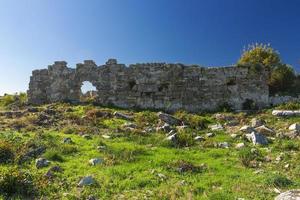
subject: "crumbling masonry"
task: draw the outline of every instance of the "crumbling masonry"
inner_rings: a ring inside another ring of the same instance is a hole
[[[225,104],[230,105],[236,109],[242,109],[243,105],[246,101],[251,101],[260,107],[264,107],[268,104],[269,94],[266,79],[268,73],[262,72],[258,73],[254,73],[246,67],[239,67],[235,66],[215,68],[207,68],[196,66],[188,66],[181,64],[151,63],[139,64],[133,64],[128,67],[123,64],[118,64],[115,59],[109,59],[105,65],[98,66],[92,61],[88,60],[81,64],[77,64],[76,69],[68,68],[65,61],[56,62],[52,65],[48,66],[48,69],[34,70],[30,79],[28,94],[29,103],[34,104],[40,104],[65,101],[72,102],[79,102],[81,94],[81,86],[84,81],[89,81],[97,88],[97,103],[104,105],[113,105],[118,107],[127,108],[161,109],[162,110],[173,111],[181,109],[194,112],[206,110],[214,110]]]

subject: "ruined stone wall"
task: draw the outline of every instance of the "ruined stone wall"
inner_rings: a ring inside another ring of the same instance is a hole
[[[213,110],[224,104],[229,104],[236,109],[241,109],[243,104],[247,99],[251,100],[261,107],[268,105],[268,87],[266,81],[266,72],[254,73],[245,67],[235,67],[205,68],[197,66],[188,66],[181,64],[151,63],[139,64],[134,64],[127,67],[123,64],[118,64],[115,59],[110,59],[103,66],[98,66],[92,61],[85,61],[81,64],[77,64],[76,69],[68,68],[66,62],[56,62],[47,69],[37,70],[33,71],[30,81],[28,93],[29,103],[38,104],[66,101],[78,102],[81,95],[81,87],[83,81],[89,81],[96,87],[98,95],[97,102],[104,105],[113,105],[124,108],[142,108],[161,109],[171,111],[182,109],[194,112],[206,110]]]

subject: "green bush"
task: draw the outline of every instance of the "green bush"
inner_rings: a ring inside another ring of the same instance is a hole
[[[187,124],[192,128],[199,129],[203,129],[207,128],[209,122],[211,121],[207,118],[196,114],[191,114],[181,110],[182,111],[178,111],[173,115],[178,118]]]
[[[287,102],[289,103],[285,103],[280,105],[276,107],[277,109],[288,110],[299,110],[300,108],[300,103],[298,102]]]
[[[275,176],[271,176],[267,178],[267,184],[275,187],[281,187],[279,188],[287,187],[293,184],[293,182],[289,179],[286,177],[282,175],[273,175]]]
[[[176,136],[176,138],[173,144],[174,146],[179,147],[187,147],[191,146],[195,144],[195,141],[191,131],[187,130],[181,130],[183,131],[178,132]]]
[[[7,170],[1,170],[0,173],[0,194],[4,195],[5,197],[9,199],[13,199],[16,197],[27,198],[35,194],[37,190],[33,182],[33,179],[30,173],[25,173],[16,168],[10,168]]]
[[[77,132],[77,129],[71,126],[67,126],[62,129],[62,133],[67,134],[73,134]]]
[[[242,164],[246,167],[252,167],[251,164],[253,161],[257,161],[262,160],[262,156],[260,152],[257,150],[254,152],[251,151],[251,148],[244,148],[239,151],[238,156]]]
[[[56,150],[51,149],[47,151],[44,155],[45,158],[49,160],[61,162],[65,161],[64,160],[60,152]]]
[[[13,146],[9,143],[5,141],[0,141],[0,164],[3,163],[7,163],[13,161],[14,157],[14,153]]]

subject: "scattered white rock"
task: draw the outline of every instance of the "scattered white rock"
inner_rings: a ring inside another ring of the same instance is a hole
[[[94,184],[95,182],[94,178],[91,176],[85,176],[87,177],[84,177],[79,181],[78,186],[80,187]]]
[[[35,164],[37,168],[41,168],[46,167],[50,165],[50,161],[46,160],[48,159],[42,158],[38,158],[37,160],[36,158]]]
[[[99,151],[107,149],[106,148],[106,146],[102,145],[98,146],[97,148]]]
[[[157,176],[162,180],[163,180],[167,179],[166,175],[162,174],[163,173],[158,173]]]
[[[296,190],[290,190],[283,193],[282,193],[276,197],[275,196],[275,200],[300,200],[300,189]]]
[[[220,124],[213,124],[215,125],[210,125],[209,128],[213,131],[223,130],[225,128]]]
[[[88,134],[85,134],[81,136],[84,137],[82,138],[89,140],[93,138]]]
[[[89,164],[93,166],[97,165],[103,162],[103,160],[99,158],[94,158],[89,160]]]
[[[291,110],[273,110],[272,113],[272,115],[277,116],[284,116],[282,117],[289,116],[300,116],[300,110],[295,111]]]
[[[173,134],[167,137],[166,139],[171,141],[175,142],[177,138],[177,133]]]
[[[245,125],[246,126],[242,126],[240,129],[241,132],[248,133],[252,133],[254,131],[253,127]]]
[[[255,130],[260,133],[266,136],[273,136],[275,135],[275,131],[268,127],[264,125],[258,127],[256,127]]]
[[[241,149],[245,147],[245,144],[243,143],[240,143],[236,144],[235,148],[237,149]]]
[[[265,121],[261,119],[253,118],[251,121],[251,126],[254,128],[267,124],[266,123]]]
[[[238,135],[236,134],[231,134],[230,137],[234,139],[238,137]]]
[[[197,136],[193,139],[196,141],[205,141],[205,138],[202,136]]]
[[[209,137],[214,137],[216,135],[213,133],[207,133],[206,136]]]
[[[134,123],[130,122],[126,122],[123,126],[123,128],[133,128],[133,129],[137,128],[137,125]]]
[[[101,136],[105,139],[110,139],[112,137],[108,135],[103,135]]]
[[[218,142],[218,147],[221,148],[229,148],[229,146],[228,142],[220,142],[219,144]]]
[[[63,141],[63,143],[69,144],[73,143],[72,139],[68,137],[69,138],[64,138]]]
[[[171,115],[164,113],[160,112],[159,111],[158,116],[160,119],[162,121],[171,125],[182,125],[182,121],[178,119]]]
[[[118,118],[128,120],[133,120],[133,117],[119,112],[114,112],[113,115]]]
[[[289,130],[294,131],[300,131],[300,124],[296,123],[293,124],[289,126]]]

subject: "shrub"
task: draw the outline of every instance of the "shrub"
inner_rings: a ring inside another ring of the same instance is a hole
[[[11,198],[9,197],[28,197],[33,195],[36,191],[35,185],[33,183],[33,179],[30,173],[25,173],[16,168],[9,168],[9,169],[4,171],[4,170],[0,171],[0,193],[2,194],[9,199]]]
[[[159,119],[157,115],[153,112],[149,111],[145,111],[137,113],[135,115],[135,121],[136,121],[138,125],[143,126],[149,123],[152,124],[156,124],[158,123],[158,119]]]
[[[71,126],[67,126],[63,128],[62,132],[65,134],[72,134],[76,133],[77,129]]]
[[[195,141],[193,136],[191,132],[187,130],[183,130],[177,133],[175,142],[173,144],[177,147],[187,147],[191,146],[195,144]]]
[[[52,150],[48,150],[44,155],[45,158],[49,160],[55,161],[62,162],[64,161],[63,157],[59,154],[61,153],[55,150],[51,149]]]
[[[289,186],[293,184],[293,182],[289,179],[286,177],[282,175],[273,175],[275,176],[271,176],[267,178],[267,184],[270,185],[277,187],[281,187],[280,188]]]
[[[60,146],[60,152],[63,154],[70,154],[78,152],[78,151],[77,147],[69,144],[64,144]]]
[[[7,163],[13,161],[14,157],[14,153],[13,148],[11,144],[5,141],[0,141],[0,164],[3,163]]]
[[[254,161],[262,160],[262,156],[260,152],[258,151],[253,152],[252,153],[251,148],[245,148],[241,150],[240,150],[238,154],[238,156],[240,160],[245,167],[252,167],[251,163]]]
[[[281,64],[273,69],[271,72],[269,81],[268,81],[270,93],[272,95],[279,93],[287,93],[292,92],[291,90],[294,83],[295,78],[295,74],[293,68],[290,66],[283,64]]]
[[[254,101],[250,99],[246,99],[244,103],[242,105],[243,110],[257,110],[258,108],[258,107]]]
[[[300,109],[300,103],[298,102],[287,102],[289,103],[285,103],[278,106],[275,108],[286,110],[296,110]]]
[[[188,113],[185,111],[178,111],[173,115],[183,121],[187,124],[192,128],[200,129],[204,129],[207,128],[208,123],[210,123],[210,120],[207,118],[196,114],[192,114]]]

